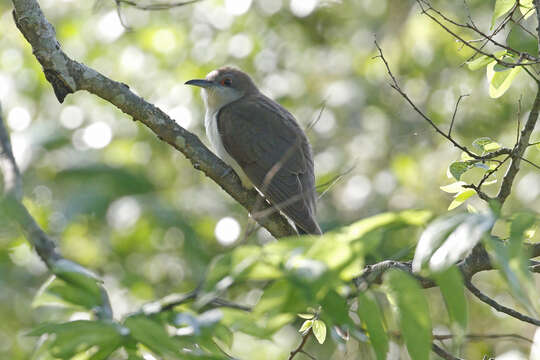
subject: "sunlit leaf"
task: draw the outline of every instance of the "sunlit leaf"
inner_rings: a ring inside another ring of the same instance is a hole
[[[535,13],[533,4],[533,0],[519,0],[519,6],[520,12],[524,15],[524,19],[528,18]]]
[[[491,28],[492,30],[494,26],[497,19],[504,15],[513,8],[516,3],[516,0],[496,0],[495,5],[494,11],[492,17],[491,24]]]
[[[378,360],[385,360],[389,348],[387,335],[383,325],[383,317],[378,305],[372,293],[368,292],[360,292],[358,295],[358,314],[363,324],[364,324],[370,340]]]
[[[457,194],[453,201],[451,203],[448,208],[449,211],[454,209],[456,208],[466,201],[467,199],[476,194],[476,190],[472,189],[467,189]]]
[[[540,327],[537,327],[534,335],[533,342],[532,347],[531,345],[530,359],[540,359]]]
[[[400,328],[408,351],[411,358],[417,360],[428,360],[431,349],[432,328],[428,305],[427,301],[422,290],[415,279],[403,272],[398,270],[391,270],[384,275],[384,283],[387,284],[390,290],[390,295],[396,304]]]
[[[320,344],[323,344],[326,338],[326,332],[327,334],[326,328],[326,324],[321,320],[315,320],[313,323],[312,329],[313,333],[317,340]]]
[[[429,262],[430,269],[434,271],[441,271],[449,266],[453,264],[467,254],[482,238],[493,226],[495,219],[491,214],[466,214],[465,220],[460,224],[456,228],[446,239],[442,245],[434,252]]]
[[[454,183],[443,186],[440,187],[441,190],[448,193],[458,193],[464,190],[463,185],[466,185],[466,183],[462,181],[457,181],[459,182],[454,182]]]
[[[485,66],[494,60],[492,58],[485,55],[478,56],[475,60],[468,62],[468,66],[470,70],[474,71],[479,69]]]
[[[453,229],[467,218],[467,214],[458,214],[456,215],[448,216],[437,219],[428,225],[428,226],[421,236],[416,247],[415,254],[412,265],[413,272],[418,272],[424,263],[428,261],[432,254],[446,238]]]
[[[296,315],[303,319],[312,319],[314,316],[314,314],[298,314]]]
[[[472,145],[479,150],[486,152],[488,152],[496,150],[500,148],[500,144],[499,144],[488,137],[480,137],[482,138],[478,138],[473,141]]]
[[[494,61],[486,66],[486,71],[488,80],[490,84],[489,90],[489,94],[491,98],[497,98],[501,96],[508,90],[512,83],[512,82],[521,70],[521,66],[517,66],[511,69],[508,69],[504,71],[495,71],[494,67],[498,62]]]
[[[310,329],[312,326],[314,322],[313,320],[305,320],[299,330],[299,332],[303,333]]]

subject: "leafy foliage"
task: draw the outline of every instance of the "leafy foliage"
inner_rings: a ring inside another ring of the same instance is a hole
[[[412,359],[428,359],[434,328],[446,327],[469,358],[494,357],[499,349],[488,340],[465,343],[466,329],[491,330],[506,321],[487,314],[484,307],[464,297],[463,280],[455,264],[479,244],[485,246],[502,277],[488,279],[493,291],[509,292],[530,315],[540,312],[537,294],[524,243],[537,241],[537,174],[524,163],[504,212],[492,210],[482,202],[470,184],[499,184],[505,170],[491,174],[503,158],[480,160],[465,152],[457,155],[419,123],[416,115],[395,100],[370,43],[374,27],[395,70],[405,78],[404,87],[438,126],[457,115],[452,134],[478,156],[488,155],[514,142],[516,112],[525,114],[530,87],[518,62],[530,61],[509,50],[494,51],[492,57],[465,49],[455,52],[455,42],[405,4],[390,7],[390,2],[320,2],[306,15],[300,14],[295,0],[287,8],[262,0],[253,2],[243,14],[233,6],[241,1],[205,2],[160,13],[135,12],[122,6],[119,13],[106,2],[72,2],[61,8],[40,2],[55,26],[62,46],[75,58],[127,84],[158,105],[189,130],[203,134],[201,102],[180,84],[229,62],[250,72],[264,91],[292,111],[304,128],[320,112],[320,120],[308,131],[314,150],[320,189],[328,192],[318,203],[326,235],[270,240],[261,232],[238,239],[234,245],[219,241],[218,218],[245,219],[245,212],[154,136],[107,104],[81,93],[69,97],[61,108],[53,102],[49,84],[11,20],[11,4],[0,2],[0,25],[8,30],[0,39],[0,95],[25,180],[25,204],[43,228],[57,240],[66,259],[53,264],[53,275],[42,284],[44,270],[18,233],[0,212],[0,358],[27,359],[32,351],[31,340],[38,343],[34,358],[135,359],[154,357],[168,359],[286,358],[301,335],[311,334],[305,350],[322,358],[339,358],[343,329],[366,355],[365,346],[373,349],[376,359],[386,359],[391,342],[403,342]],[[491,14],[481,26],[495,29],[508,15],[523,16],[524,23],[507,23],[497,38],[521,52],[537,55],[538,41],[528,33],[536,27],[533,0],[468,1],[472,14]],[[436,281],[444,302],[421,289],[413,276],[393,270],[366,288],[357,289],[352,281],[369,264],[388,259],[412,260],[413,270]],[[469,91],[475,101],[454,114],[456,98]],[[114,321],[105,314],[104,286],[111,295]],[[462,14],[462,3],[445,3],[451,13]],[[442,214],[466,203],[470,213]],[[170,292],[177,292],[178,305],[165,306]],[[540,159],[540,146],[530,146],[531,160]],[[442,186],[445,166],[453,183]],[[134,28],[130,33],[121,27],[119,16]],[[30,328],[29,336],[20,341],[17,333]],[[358,166],[349,174],[342,174],[353,162]],[[481,89],[486,77],[490,88],[487,94]],[[455,67],[466,61],[470,72]],[[33,296],[34,311],[26,311]],[[522,351],[528,344],[511,344]],[[324,101],[324,112],[316,107]]]

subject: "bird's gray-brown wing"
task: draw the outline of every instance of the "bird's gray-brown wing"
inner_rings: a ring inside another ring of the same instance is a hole
[[[261,94],[256,94],[245,97],[222,108],[218,115],[218,129],[224,146],[229,154],[242,168],[251,181],[265,196],[271,203],[279,208],[307,233],[320,234],[321,231],[315,219],[315,189],[313,163],[310,146],[305,135],[290,113],[278,104]]]

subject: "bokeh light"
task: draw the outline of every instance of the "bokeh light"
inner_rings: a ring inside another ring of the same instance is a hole
[[[100,149],[106,147],[110,142],[112,138],[112,131],[110,126],[104,122],[100,121],[89,125],[85,128],[83,132],[82,139],[88,147],[96,149]]]
[[[220,219],[216,225],[214,233],[219,243],[225,246],[228,246],[234,243],[238,238],[240,234],[241,229],[238,221],[231,217],[225,217]]]

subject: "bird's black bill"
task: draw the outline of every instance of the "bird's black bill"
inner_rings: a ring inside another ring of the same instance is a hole
[[[195,79],[185,82],[186,85],[190,85],[195,86],[206,88],[214,85],[214,83],[210,81],[202,79]]]

